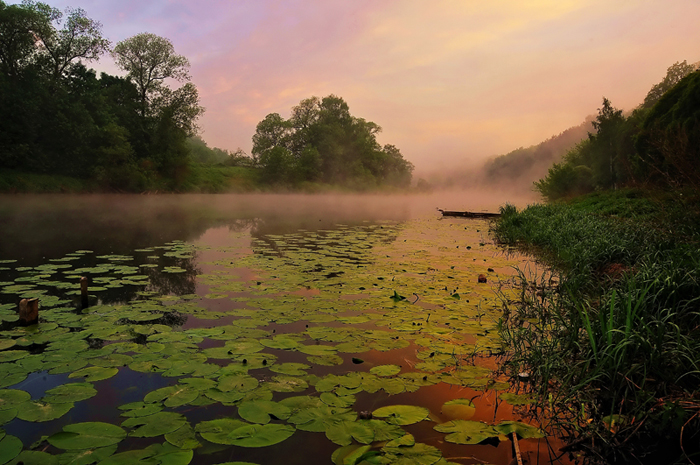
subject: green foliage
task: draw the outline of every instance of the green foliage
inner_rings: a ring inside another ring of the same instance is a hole
[[[604,98],[602,107],[592,124],[596,132],[568,152],[560,163],[555,163],[549,170],[546,176],[535,183],[535,189],[549,200],[574,196],[600,189],[614,189],[625,185],[645,183],[662,187],[700,186],[700,169],[697,163],[700,152],[700,73],[685,62],[671,65],[664,80],[651,89],[643,104],[627,116],[613,107],[608,99]]]
[[[382,184],[406,188],[410,183],[413,165],[404,159],[398,148],[392,145],[379,146],[375,136],[381,129],[377,124],[350,115],[348,104],[340,97],[330,95],[321,99],[314,97],[301,101],[299,105],[293,108],[291,118],[286,120],[277,113],[268,114],[257,126],[253,141],[252,157],[261,166],[265,181],[273,184],[298,186],[303,183],[316,182],[341,185],[357,189],[377,187]]]
[[[639,154],[639,161],[636,166],[639,176],[662,186],[675,187],[686,185],[696,188],[700,187],[700,168],[697,162],[700,155],[700,72],[696,71],[688,75],[659,99],[657,103],[649,111],[637,136],[635,147]]]
[[[196,132],[196,119],[203,111],[198,102],[197,88],[188,82],[174,91],[161,82],[167,78],[187,80],[187,59],[175,54],[168,40],[149,34],[141,34],[118,44],[115,52],[119,62],[129,74],[125,79],[89,70],[82,63],[97,59],[109,49],[109,41],[102,37],[100,22],[90,19],[82,9],[67,9],[65,14],[46,4],[28,0],[19,5],[8,5],[0,1],[0,29],[3,39],[0,44],[0,117],[5,123],[0,131],[0,167],[32,173],[47,173],[94,180],[104,189],[135,191],[180,189],[186,184],[190,171],[187,138]],[[37,191],[42,189],[29,185],[26,190]],[[128,61],[136,55],[142,60]]]
[[[519,243],[533,248],[558,270],[531,276],[521,275],[517,291],[519,298],[507,301],[501,329],[507,347],[511,348],[509,363],[515,373],[527,371],[540,404],[553,412],[547,421],[566,435],[591,438],[609,454],[624,453],[617,445],[628,443],[643,450],[654,445],[639,439],[657,428],[668,399],[682,399],[695,391],[700,378],[700,338],[696,329],[699,323],[700,263],[697,259],[698,211],[677,206],[674,197],[651,198],[630,190],[611,193],[598,193],[578,199],[573,205],[532,206],[521,212],[508,210],[494,227],[499,241],[510,244]],[[679,229],[689,235],[676,234],[677,224],[695,224],[693,230]],[[609,418],[618,418],[616,427],[611,429]],[[625,419],[635,418],[635,424],[625,423]],[[678,427],[673,433],[676,444],[679,432]]]

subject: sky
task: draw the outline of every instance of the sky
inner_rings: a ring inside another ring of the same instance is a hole
[[[200,119],[201,137],[212,147],[250,152],[256,125],[270,112],[288,118],[292,107],[307,97],[334,94],[348,102],[351,114],[379,124],[383,129],[377,140],[382,144],[394,144],[416,167],[416,175],[482,162],[487,158],[538,143],[580,123],[599,108],[605,95],[617,109],[631,110],[641,103],[649,89],[664,77],[669,66],[678,61],[700,62],[700,0],[205,0],[43,0],[55,8],[78,7],[103,24],[103,33],[114,44],[138,33],[149,32],[171,39],[176,52],[189,58],[191,76],[206,112]],[[123,74],[108,56],[88,66],[114,74]]]

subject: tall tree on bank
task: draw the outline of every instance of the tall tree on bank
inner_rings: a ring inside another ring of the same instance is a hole
[[[189,81],[189,62],[186,57],[176,54],[172,43],[167,39],[151,33],[140,33],[117,44],[112,52],[113,57],[120,68],[128,73],[128,77],[135,83],[140,95],[142,117],[147,116],[151,101],[160,97],[166,88],[164,81],[169,78],[180,82]]]
[[[187,138],[196,134],[197,130],[196,119],[205,111],[199,104],[199,98],[196,86],[189,81],[189,61],[184,56],[176,54],[172,43],[168,39],[149,33],[140,33],[117,44],[112,53],[118,66],[127,72],[127,77],[135,86],[139,95],[142,136],[140,158],[146,158],[153,162],[160,173],[176,181],[185,177],[188,169],[188,153]],[[173,90],[164,82],[169,79],[185,83],[180,87]]]
[[[253,140],[252,155],[262,169],[267,180],[274,183],[295,184],[301,182],[321,182],[359,188],[372,188],[383,184],[404,187],[410,184],[413,165],[404,159],[397,147],[390,145],[380,146],[375,137],[382,130],[377,124],[351,115],[347,103],[338,96],[330,95],[321,99],[314,97],[303,100],[293,108],[291,117],[288,121],[277,113],[268,114],[258,125]]]

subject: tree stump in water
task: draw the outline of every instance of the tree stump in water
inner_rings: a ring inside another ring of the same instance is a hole
[[[23,326],[27,326],[32,325],[38,323],[38,310],[39,298],[34,298],[32,299],[21,299],[19,306],[19,312],[20,324]]]
[[[89,305],[88,294],[88,278],[84,276],[80,278],[81,298],[81,305],[83,309],[88,307]]]

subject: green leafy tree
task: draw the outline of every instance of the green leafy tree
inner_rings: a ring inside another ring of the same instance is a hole
[[[676,62],[667,69],[667,73],[663,80],[657,84],[653,86],[646,96],[642,105],[642,108],[649,109],[669,90],[677,84],[686,76],[697,69],[694,65],[690,65],[685,60],[682,62]]]
[[[279,183],[319,182],[346,185],[359,188],[374,187],[384,183],[403,187],[410,184],[413,165],[405,160],[398,149],[393,145],[380,146],[375,138],[382,128],[375,123],[351,115],[348,104],[338,96],[330,95],[321,99],[314,97],[303,100],[292,109],[290,120],[286,120],[277,113],[268,114],[257,126],[253,141],[253,156],[269,180]]]
[[[25,68],[32,63],[36,55],[36,48],[37,36],[50,33],[53,28],[51,24],[52,18],[45,9],[41,9],[35,4],[31,2],[25,2],[19,5],[8,5],[0,0],[0,70],[6,77],[17,78]]]
[[[71,64],[78,60],[86,62],[97,60],[105,53],[109,51],[110,41],[102,36],[102,24],[88,17],[85,11],[79,8],[74,9],[70,8],[66,10],[65,22],[63,19],[63,13],[42,3],[37,3],[25,0],[24,5],[31,6],[40,11],[54,23],[60,25],[63,20],[63,27],[59,30],[52,28],[37,28],[35,32],[41,54],[39,58],[47,63],[54,80],[58,79],[64,75]]]
[[[162,97],[163,90],[166,86],[162,83],[169,78],[182,82],[189,80],[189,61],[184,56],[176,54],[172,43],[167,39],[151,33],[141,33],[118,43],[114,48],[112,54],[117,64],[122,70],[126,71],[135,84],[139,92],[141,103],[141,112],[143,117],[149,114],[150,102],[154,99]]]

